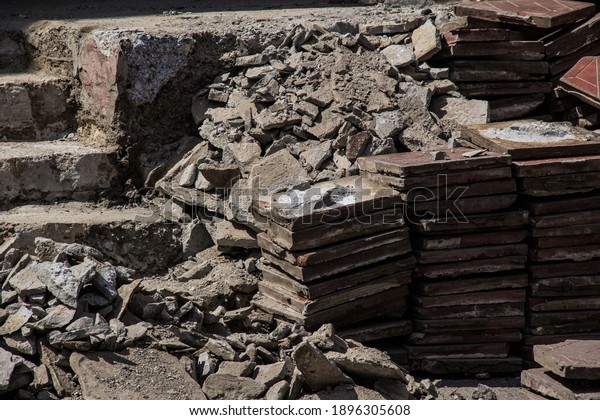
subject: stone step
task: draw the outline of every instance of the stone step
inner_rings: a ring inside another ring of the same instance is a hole
[[[0,139],[17,140],[48,140],[58,138],[65,134],[74,130],[74,122],[75,110],[69,100],[71,87],[68,80],[38,73],[2,73],[0,77]]]
[[[26,70],[28,63],[28,57],[25,47],[25,43],[22,32],[16,31],[8,31],[2,30],[0,33],[0,73],[13,72],[20,72]]]
[[[0,212],[0,262],[9,250],[15,248],[31,253],[35,250],[35,237],[43,237],[66,243],[78,243],[94,247],[101,252],[114,263],[143,271],[160,271],[167,267],[181,255],[182,247],[181,235],[175,234],[181,229],[180,225],[166,221],[160,217],[160,212],[148,207],[109,206],[75,201],[67,201],[48,205],[34,204],[17,206]]]
[[[91,147],[74,141],[40,141],[38,142],[0,142],[0,203],[14,202],[43,201],[47,202],[60,199],[71,198],[78,200],[89,200],[97,198],[100,193],[108,191],[117,184],[119,174],[114,163],[115,149]]]

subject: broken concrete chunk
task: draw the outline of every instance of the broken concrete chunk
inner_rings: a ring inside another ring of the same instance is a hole
[[[227,361],[223,361],[219,366],[217,373],[219,374],[228,375],[239,377],[249,377],[254,371],[256,366],[256,362],[245,361],[239,362]]]
[[[470,125],[485,124],[489,122],[490,116],[489,102],[481,100],[472,100],[461,98],[457,98],[446,95],[441,95],[433,98],[431,109],[442,121],[451,121],[457,124],[466,126]]]
[[[405,374],[405,371],[393,362],[387,354],[379,350],[369,347],[360,346],[349,348],[345,353],[331,352],[326,353],[326,357],[347,373],[361,377],[372,378],[398,379],[408,384]]]
[[[278,152],[266,157],[253,166],[251,171],[250,178],[253,191],[266,189],[289,178],[300,178],[308,180],[308,175],[306,171],[298,161],[286,150],[282,150]]]
[[[71,244],[56,242],[50,239],[38,237],[39,238],[35,238],[36,254],[42,261],[51,261],[55,259],[57,255],[63,253],[78,261],[83,261],[87,256],[97,260],[102,260],[104,257],[102,253],[96,249],[85,245],[75,244]]]
[[[40,280],[35,272],[27,268],[20,271],[9,279],[9,285],[20,295],[24,297],[32,295],[41,294],[46,292],[46,287],[44,283]]]
[[[239,67],[244,67],[261,66],[269,62],[269,56],[265,54],[253,54],[255,55],[244,56],[236,58],[235,65]]]
[[[306,151],[300,154],[300,159],[303,163],[306,168],[309,172],[319,170],[324,162],[331,157],[332,153],[332,140],[320,142]]]
[[[206,344],[204,349],[208,351],[219,358],[226,361],[233,361],[237,359],[237,353],[227,341],[210,338]]]
[[[256,367],[254,379],[258,382],[263,384],[267,387],[271,387],[276,383],[282,380],[287,379],[292,375],[294,366],[291,360],[287,357],[285,361],[266,365],[260,365]]]
[[[172,399],[195,400],[206,400],[205,396],[197,382],[193,380],[180,363],[177,358],[167,353],[153,349],[138,349],[132,348],[118,353],[108,352],[89,353],[85,354],[74,352],[69,359],[69,364],[79,379],[83,398],[87,400],[131,400],[159,400]],[[119,392],[115,392],[114,385],[116,380],[122,387]]]
[[[210,375],[216,372],[219,365],[219,361],[208,352],[204,352],[198,356],[197,367],[197,372],[199,380],[203,380]]]
[[[313,344],[305,341],[298,346],[294,351],[292,356],[296,366],[302,374],[307,385],[314,391],[318,391],[327,387],[345,383],[353,383],[352,379],[347,376],[332,362]]]
[[[62,263],[42,263],[36,265],[32,268],[45,283],[48,290],[61,302],[67,306],[73,308],[77,307],[79,295],[84,284],[88,284],[96,274],[96,263],[85,263],[70,267]]]
[[[276,383],[269,389],[265,395],[264,399],[269,400],[286,400],[288,397],[290,389],[290,385],[287,381],[283,380]]]
[[[561,343],[544,345],[535,345],[533,350],[534,354],[534,360],[550,371],[559,376],[566,379],[589,380],[600,380],[600,340],[567,340]]]
[[[402,130],[404,128],[406,119],[402,113],[398,110],[394,111],[390,111],[381,113],[375,115],[375,130],[377,134],[380,138],[387,138],[397,136]]]
[[[250,400],[259,398],[265,393],[266,387],[262,384],[250,378],[231,376],[233,375],[211,374],[204,382],[202,389],[209,399],[224,400]]]
[[[21,357],[13,354],[0,347],[0,395],[23,387],[29,384],[33,378],[32,372],[25,364],[25,360]]]
[[[16,332],[22,328],[33,316],[33,312],[25,305],[21,305],[18,310],[8,316],[4,322],[0,327],[0,336],[10,335]]]
[[[403,45],[391,45],[383,49],[381,52],[385,57],[390,64],[394,66],[399,68],[407,66],[410,64],[415,62],[415,56],[412,44],[405,44]]]
[[[197,172],[197,168],[196,164],[189,164],[182,172],[179,177],[179,186],[184,187],[190,187],[194,185],[196,180]]]
[[[47,311],[47,315],[43,318],[35,323],[31,324],[31,327],[37,330],[42,330],[40,331],[59,329],[64,327],[70,323],[73,319],[75,315],[76,310],[63,305],[57,305],[50,307]]]
[[[432,20],[429,20],[413,32],[411,37],[414,47],[415,56],[418,61],[425,61],[429,59],[439,52],[442,48],[440,36],[436,27]]]
[[[36,340],[35,336],[24,337],[22,334],[18,333],[2,337],[5,345],[8,349],[14,353],[23,354],[23,355],[32,356],[37,353],[37,349]]]
[[[256,143],[246,142],[248,143],[234,143],[228,144],[224,150],[224,154],[229,153],[237,164],[241,172],[246,174],[249,173],[254,162],[260,158],[262,151],[261,147]]]

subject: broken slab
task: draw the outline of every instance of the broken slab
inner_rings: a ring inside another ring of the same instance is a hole
[[[420,62],[426,61],[432,57],[442,49],[442,43],[436,26],[430,19],[422,25],[413,31],[411,38],[413,44],[416,59]]]
[[[199,384],[187,373],[176,357],[164,352],[153,349],[145,349],[131,348],[117,353],[107,352],[94,352],[83,354],[75,352],[70,355],[69,362],[70,366],[78,377],[84,400],[127,400],[131,399],[140,400],[146,399],[151,400],[206,400],[206,396],[202,391]],[[119,384],[116,390],[115,383]]]
[[[533,349],[535,361],[555,374],[563,378],[567,379],[600,380],[600,340],[567,340],[560,343],[544,345],[536,345]]]
[[[478,100],[471,100],[463,98],[457,98],[447,95],[437,95],[432,101],[431,110],[443,121],[451,121],[459,125],[465,125],[484,124],[491,121],[490,112],[490,107],[488,101]]]
[[[501,153],[509,153],[514,160],[522,160],[594,154],[600,146],[600,135],[588,131],[580,128],[560,123],[550,123],[534,120],[521,120],[472,126],[463,128],[462,133],[465,138],[478,146]]]
[[[431,358],[420,360],[416,362],[411,362],[411,368],[415,370],[438,375],[446,375],[488,373],[493,373],[512,374],[521,372],[523,365],[523,359],[516,357],[492,358],[452,358],[441,357],[437,358]]]
[[[536,368],[522,371],[521,376],[521,385],[546,397],[559,400],[595,400],[600,399],[600,388],[593,383],[582,383],[565,381],[555,376],[549,371],[543,368]]]
[[[344,371],[351,375],[369,378],[383,378],[400,380],[406,384],[408,381],[404,370],[394,363],[386,353],[371,347],[357,346],[348,349],[345,353],[333,352],[329,352],[325,354],[327,358],[333,362]]]
[[[600,86],[598,80],[599,74],[598,65],[600,62],[600,57],[584,57],[560,79],[560,84],[565,91],[585,102],[597,108],[600,108]]]
[[[267,387],[259,382],[251,378],[233,376],[226,374],[220,374],[216,373],[208,376],[204,382],[202,389],[208,398],[212,400],[251,400],[260,398],[266,392]]]
[[[313,344],[305,341],[296,347],[292,355],[295,364],[302,374],[307,385],[315,392],[328,387],[346,383],[353,383],[352,379],[347,376],[331,361]]]

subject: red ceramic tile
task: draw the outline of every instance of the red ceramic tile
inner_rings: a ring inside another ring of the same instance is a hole
[[[570,70],[560,79],[561,85],[570,93],[578,97],[595,106],[599,106],[600,100],[600,74],[599,70],[600,62],[600,57],[584,57]]]
[[[594,4],[576,1],[556,0],[533,1],[529,0],[493,0],[477,2],[466,2],[456,6],[456,13],[460,16],[468,16],[510,23],[527,24],[542,28],[552,28],[576,22],[581,19],[590,17],[594,14],[595,8]]]

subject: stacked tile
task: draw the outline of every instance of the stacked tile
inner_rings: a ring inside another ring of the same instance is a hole
[[[526,370],[522,372],[521,377],[522,386],[551,399],[568,400],[600,400],[600,339],[586,339],[584,340],[567,340],[555,344],[534,346],[533,352],[535,360],[541,367]]]
[[[600,331],[600,154],[600,135],[579,128],[557,123],[543,123],[535,121],[519,121],[510,123],[499,123],[467,128],[463,131],[464,136],[481,147],[510,153],[513,158],[513,172],[520,194],[520,204],[530,211],[530,243],[528,267],[530,276],[528,299],[527,332],[524,343],[526,352],[530,357],[533,345],[559,341],[571,337]]]
[[[600,15],[594,15],[595,5],[585,2],[554,0],[535,2],[528,0],[464,2],[456,6],[457,19],[442,26],[443,50],[435,59],[446,61],[441,65],[449,67],[449,77],[465,96],[490,100],[490,121],[501,121],[523,117],[534,112],[541,118],[552,119],[582,119],[578,114],[589,112],[580,100],[567,100],[557,97],[560,93],[554,91],[559,77],[582,57],[600,49]],[[562,113],[545,104],[550,102],[565,107]]]
[[[521,371],[521,358],[510,356],[510,344],[521,340],[521,330],[525,325],[524,312],[527,277],[525,270],[527,254],[527,211],[510,209],[516,198],[516,187],[510,171],[510,155],[459,148],[438,152],[414,152],[363,158],[358,159],[362,175],[377,182],[384,182],[398,190],[407,203],[406,216],[410,226],[410,236],[417,262],[411,285],[410,308],[415,330],[402,345],[407,349],[412,369],[437,374]]]
[[[255,216],[266,219],[267,231],[257,236],[264,260],[259,267],[262,271],[258,297],[254,301],[255,305],[268,312],[302,324],[311,331],[326,323],[332,323],[338,328],[351,326],[368,321],[377,320],[366,328],[372,334],[365,339],[380,339],[394,334],[405,335],[411,331],[412,324],[402,317],[406,311],[406,296],[415,260],[412,254],[408,234],[399,205],[399,195],[392,190],[356,176],[311,185],[305,183],[293,184],[264,193],[254,204]],[[360,324],[353,333],[360,336],[366,326]]]

